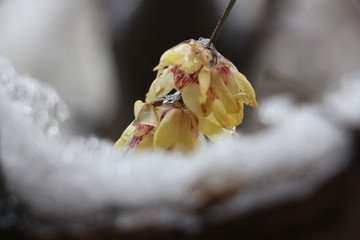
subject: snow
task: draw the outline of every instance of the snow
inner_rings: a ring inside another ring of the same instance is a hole
[[[62,136],[60,127],[69,116],[66,105],[53,88],[17,72],[5,58],[0,57],[0,156],[2,169],[9,191],[23,203],[29,206],[35,216],[45,217],[60,222],[66,218],[68,224],[80,221],[84,225],[99,221],[110,214],[111,223],[121,229],[133,229],[145,226],[151,226],[159,228],[180,228],[189,232],[199,230],[205,217],[213,221],[220,221],[260,207],[306,195],[343,168],[346,164],[350,153],[351,141],[349,129],[358,128],[360,123],[359,104],[360,75],[353,74],[351,78],[345,76],[340,87],[335,91],[326,95],[323,101],[316,103],[297,104],[290,96],[285,95],[261,101],[258,110],[258,117],[268,127],[251,135],[241,135],[235,138],[227,138],[203,148],[190,156],[162,153],[125,155],[112,147],[113,143],[96,137],[84,138],[77,136]],[[206,203],[214,196],[220,194],[229,189],[235,191],[233,196],[224,202],[213,205],[202,215],[192,210]]]
[[[110,41],[109,23],[105,20],[109,14],[102,10],[106,3],[100,6],[96,0],[82,0],[76,1],[70,0],[56,1],[40,0],[33,2],[25,0],[1,0],[0,6],[0,52],[10,58],[15,66],[30,75],[53,86],[68,104],[72,117],[66,124],[69,131],[86,133],[95,126],[105,125],[110,121],[116,105],[116,79],[112,53],[108,45]],[[121,4],[125,10],[128,4]]]
[[[323,105],[325,114],[327,114],[329,118],[335,121],[339,124],[343,125],[343,127],[354,128],[359,128],[360,124],[360,99],[359,95],[360,91],[360,72],[352,72],[345,75],[341,80],[337,88],[331,92],[325,97]]]

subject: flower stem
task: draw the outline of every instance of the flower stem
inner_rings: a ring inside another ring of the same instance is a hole
[[[209,41],[208,46],[210,46],[215,43],[220,33],[225,22],[233,7],[236,1],[237,0],[230,0],[225,10],[219,20],[214,31],[211,36]]]

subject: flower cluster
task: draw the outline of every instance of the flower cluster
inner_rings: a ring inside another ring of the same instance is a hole
[[[144,103],[138,100],[135,103],[134,109],[135,119],[124,132],[115,145],[117,147],[122,147],[128,150],[134,149],[143,150],[164,149],[170,151],[177,151],[186,153],[190,152],[205,142],[205,139],[198,129],[198,121],[192,112],[183,106],[177,101],[168,106],[164,105],[157,106],[154,104]]]
[[[192,150],[202,142],[202,132],[210,139],[215,139],[219,135],[235,133],[235,127],[241,123],[243,119],[244,104],[256,107],[257,103],[254,90],[244,75],[239,72],[233,64],[216,51],[213,46],[208,46],[208,39],[186,41],[166,51],[161,57],[159,65],[153,69],[159,71],[146,96],[146,103],[135,102],[135,120],[125,131],[115,146],[125,146],[129,148],[179,150],[187,152]],[[162,99],[169,99],[165,97],[173,90],[177,90],[180,94],[180,98],[172,101],[170,105],[166,106],[165,101],[159,106],[154,106]]]

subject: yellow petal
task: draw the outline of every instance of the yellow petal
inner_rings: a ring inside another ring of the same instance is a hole
[[[176,109],[172,109],[167,112],[157,128],[154,135],[154,147],[157,148],[168,149],[168,148],[173,146],[177,140],[179,133],[179,129],[181,122],[181,114],[182,116],[181,110]]]
[[[152,133],[147,134],[149,135],[144,136],[142,140],[140,142],[137,147],[137,149],[142,150],[152,149],[154,148],[153,139],[154,134]]]
[[[253,107],[257,107],[258,105],[256,98],[255,92],[252,86],[249,81],[248,81],[244,75],[237,71],[235,73],[234,71],[235,81],[240,89],[241,93],[245,93],[248,95],[240,94],[236,96],[238,97],[242,97],[240,98],[244,100],[244,103]]]
[[[241,92],[239,87],[236,82],[236,75],[232,74],[235,72],[239,72],[238,71],[235,67],[232,67],[232,64],[228,64],[230,65],[226,65],[229,69],[231,74],[221,73],[220,72],[221,76],[226,83],[226,85],[230,92],[234,95],[239,93],[240,92]]]
[[[199,131],[198,126],[198,122],[191,111],[188,109],[186,109],[182,111],[182,118],[180,126],[179,133],[177,141],[174,146],[171,150],[178,151],[185,153],[189,153],[198,148],[201,146],[206,144],[206,140],[203,134]]]
[[[163,68],[164,66],[163,65],[159,63],[158,65],[153,68],[153,71],[157,71]]]
[[[134,131],[133,135],[136,136],[144,136],[148,134],[155,128],[154,126],[143,124],[138,124],[135,131]]]
[[[230,126],[234,127],[240,125],[243,119],[243,117],[242,119],[243,114],[236,113],[231,113],[233,114],[229,114],[227,115],[228,121]],[[240,112],[242,113],[242,111]]]
[[[215,90],[217,95],[218,95],[219,99],[223,104],[225,108],[227,113],[236,113],[239,111],[238,106],[236,100],[234,96],[229,90],[224,81],[221,75],[217,70],[213,70],[211,76],[211,83]]]
[[[162,97],[163,97],[171,91],[171,90],[175,88],[174,81],[173,73],[168,69],[167,69],[162,72],[162,74],[157,77],[153,82],[150,87],[149,91],[146,95],[146,100],[144,100],[148,103],[156,100]]]
[[[225,108],[223,104],[220,100],[216,99],[213,102],[213,113],[216,119],[222,127],[226,128],[230,128],[234,127],[233,122],[231,122],[229,118]]]
[[[231,120],[234,126],[237,126],[242,123],[242,122],[244,115],[244,106],[243,102],[239,102],[237,103],[239,106],[239,111],[236,113],[230,114],[230,115],[233,120]]]
[[[173,150],[187,153],[193,150],[195,146],[192,140],[193,139],[192,134],[193,136],[191,120],[191,115],[185,111],[181,111],[181,122],[179,125],[179,134],[177,138],[177,141],[175,142]]]
[[[193,114],[190,109],[185,109],[187,110],[183,110],[190,116],[191,122],[191,131],[192,147],[193,149],[201,147],[201,146],[206,144],[206,140],[203,134],[200,132],[199,127],[199,123],[198,118],[196,118]]]
[[[194,73],[199,70],[202,66],[204,66],[208,65],[212,58],[212,57],[211,53],[209,49],[203,45],[196,42],[192,42],[188,44],[193,48],[191,50],[186,56],[183,63],[180,67],[180,70],[182,70],[190,74]]]
[[[228,126],[234,127],[240,125],[243,119],[243,108],[244,110],[243,104],[244,106],[243,102],[237,102],[238,107],[239,111],[235,113],[227,113],[226,116],[226,121],[228,124]],[[214,115],[219,112],[217,110],[214,110]],[[219,119],[215,117],[217,121]]]
[[[222,133],[222,127],[211,122],[206,120],[207,119],[199,119],[199,130],[209,138],[209,139],[214,140],[214,137]]]
[[[212,113],[212,108],[213,98],[210,92],[211,91],[208,91],[207,96],[205,103],[201,104],[201,108],[204,116],[206,117],[208,116],[210,116],[208,115]]]
[[[188,55],[185,60],[183,64],[181,65],[179,69],[189,74],[193,74],[194,73],[200,69],[202,65],[200,63],[196,61],[195,56],[191,55]]]
[[[191,53],[191,49],[192,49],[190,45],[186,43],[182,43],[168,50],[162,55],[160,59],[160,63],[164,65],[179,65],[183,63],[185,59],[186,56],[190,53]]]
[[[212,120],[211,122],[208,118],[202,118],[204,119],[199,119],[199,130],[204,134],[211,140],[214,141],[218,141],[222,136],[229,135],[234,133],[234,130],[229,130],[225,129],[221,126],[219,124],[215,124]]]
[[[200,94],[200,89],[199,84],[195,83],[192,83],[183,88],[181,92],[183,100],[186,106],[197,115],[203,115],[200,103],[198,99],[198,97]]]
[[[211,76],[210,71],[207,67],[203,67],[200,72],[198,77],[199,81],[200,90],[199,101],[202,104],[206,102],[207,97],[207,93],[209,89],[211,80]]]
[[[135,124],[143,124],[147,125],[156,126],[158,125],[158,118],[157,113],[155,107],[150,104],[146,104],[145,103],[138,113],[138,115],[135,121]]]
[[[142,102],[141,100],[137,100],[134,104],[134,115],[136,119],[139,113],[142,108],[146,103]]]
[[[135,127],[134,122],[132,122],[125,130],[122,134],[121,136],[114,145],[114,147],[118,148],[119,147],[124,147],[129,140],[132,136],[136,128],[136,125]]]
[[[220,126],[220,125],[216,118],[215,117],[213,111],[212,113],[208,115],[205,119],[208,121],[209,121]]]

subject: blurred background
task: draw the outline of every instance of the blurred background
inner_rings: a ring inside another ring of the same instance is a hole
[[[71,118],[66,124],[66,132],[85,136],[94,135],[115,141],[126,127],[133,119],[133,103],[139,99],[144,100],[147,90],[156,76],[152,69],[157,65],[162,52],[185,40],[210,36],[228,0],[188,0],[180,1],[158,0],[154,1],[146,0],[39,0],[35,1],[21,0],[0,0],[0,53],[8,57],[19,70],[54,87],[65,100],[70,108]],[[340,77],[360,70],[360,0],[238,0],[216,44],[217,50],[236,65],[240,72],[244,73],[255,88],[260,104],[262,99],[282,93],[290,94],[299,102],[317,102],[325,92],[338,88]],[[250,110],[240,128],[245,132],[257,131],[266,125],[263,119],[258,119]],[[351,215],[349,225],[343,226],[342,231],[355,231],[353,225],[360,217]],[[356,193],[354,199],[360,200],[359,184],[354,183],[353,188]],[[352,182],[360,179],[354,174],[344,177]],[[333,193],[326,189],[326,197],[335,197],[339,192]],[[351,233],[339,236],[349,236],[335,239],[350,239]],[[321,231],[317,227],[313,238]]]

